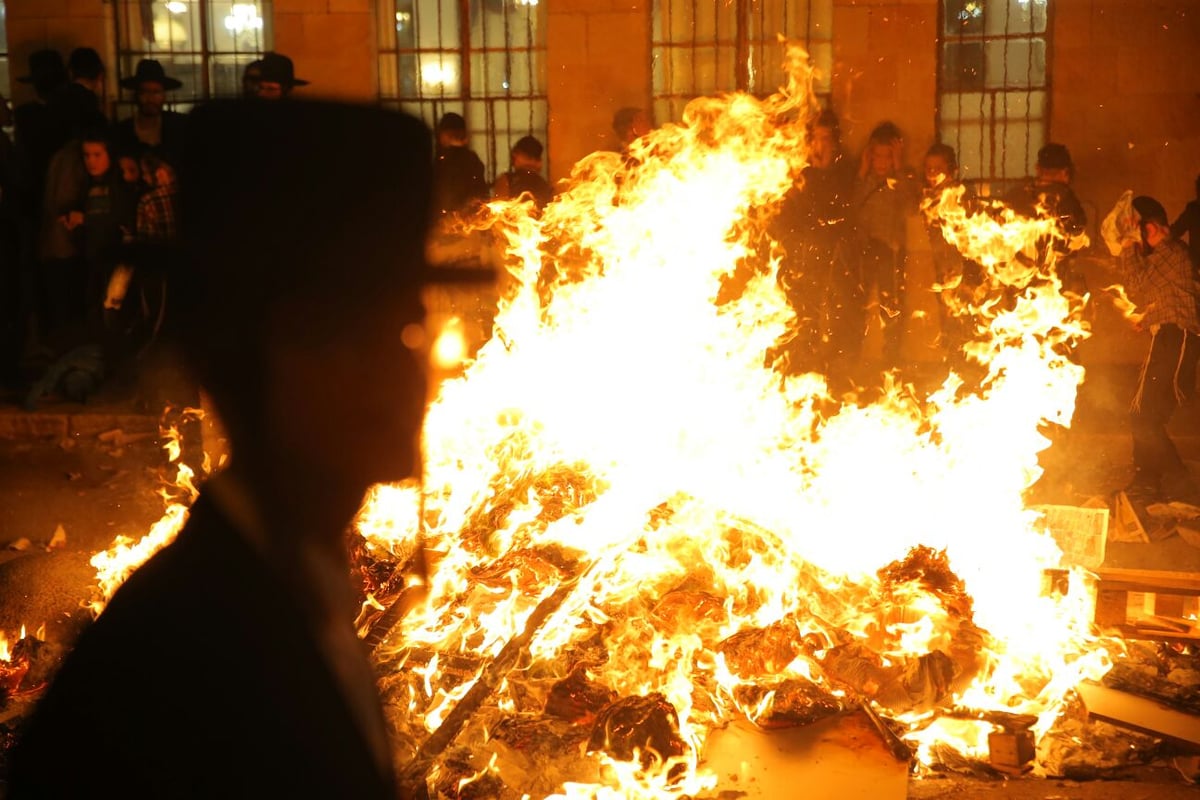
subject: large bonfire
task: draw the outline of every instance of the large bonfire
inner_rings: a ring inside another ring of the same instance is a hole
[[[529,203],[492,203],[481,221],[504,243],[506,279],[491,336],[457,378],[442,383],[423,433],[427,468],[421,484],[376,487],[356,522],[375,573],[428,565],[427,597],[376,648],[402,763],[434,752],[423,746],[480,679],[488,682],[451,747],[440,746],[423,774],[447,795],[484,781],[491,796],[675,797],[701,795],[718,783],[703,757],[711,732],[738,719],[767,727],[804,724],[863,705],[886,717],[927,767],[940,746],[977,758],[995,712],[1035,716],[1034,733],[1045,734],[1078,680],[1103,675],[1111,660],[1091,629],[1087,592],[1046,593],[1045,570],[1062,567],[1060,550],[1024,497],[1039,477],[1045,426],[1068,426],[1083,371],[1067,354],[1084,335],[1077,298],[1064,294],[1053,270],[1054,221],[1018,219],[1005,210],[969,215],[951,192],[935,208],[948,239],[985,267],[985,289],[961,301],[977,335],[965,350],[978,373],[969,391],[955,373],[927,397],[893,380],[875,401],[832,397],[822,375],[783,376],[764,357],[795,320],[776,282],[779,251],[766,234],[767,222],[806,161],[803,127],[815,111],[806,55],[792,48],[790,85],[765,101],[741,93],[695,100],[683,117],[636,142],[628,155],[597,153],[578,164],[566,190],[537,217]],[[505,670],[485,672],[501,656]]]

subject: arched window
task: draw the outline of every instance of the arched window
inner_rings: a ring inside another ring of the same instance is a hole
[[[245,66],[271,47],[271,0],[115,0],[118,64],[118,78],[132,75],[138,61],[144,58],[159,59],[168,75],[182,80],[183,86],[169,95],[168,101],[177,107],[213,97],[237,96],[241,91],[241,75]]]
[[[652,87],[656,121],[678,120],[686,103],[697,96],[736,90],[746,91],[759,96],[768,96],[786,82],[782,67],[784,52],[779,35],[804,43],[818,71],[816,88],[819,94],[829,95],[832,66],[832,0],[654,0],[652,19]]]
[[[1009,185],[1033,173],[1037,150],[1046,142],[1050,81],[1048,52],[1050,45],[1049,0],[942,0],[939,51],[937,127],[940,140],[956,149],[962,178],[993,194],[1003,193]]]
[[[547,148],[546,43],[545,4],[537,0],[378,0],[380,47],[380,93],[383,104],[401,108],[425,119],[433,127],[444,112],[457,112],[465,117],[473,147],[487,166],[489,180],[508,169],[511,146],[524,135],[535,135]]]

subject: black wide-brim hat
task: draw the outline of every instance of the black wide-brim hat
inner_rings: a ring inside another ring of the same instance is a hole
[[[188,275],[189,301],[197,304],[202,319],[245,325],[247,318],[265,318],[289,297],[317,298],[331,308],[350,309],[396,298],[420,298],[421,288],[431,284],[493,282],[496,274],[490,269],[429,266],[425,248],[433,219],[432,135],[425,123],[408,114],[365,105],[302,100],[274,103],[251,100],[214,100],[189,113],[189,132],[179,166],[181,233],[176,261]],[[231,190],[229,176],[237,176],[237,190]]]
[[[152,59],[143,59],[138,62],[134,74],[120,80],[120,87],[136,91],[144,82],[156,82],[162,85],[164,90],[172,90],[180,88],[183,84],[180,80],[167,76],[163,67],[159,61]]]
[[[266,52],[260,61],[260,81],[277,83],[284,87],[307,86],[309,81],[295,77],[293,60],[287,56],[276,52]]]
[[[63,57],[59,51],[52,49],[43,49],[32,52],[28,59],[29,74],[17,77],[17,81],[23,83],[45,83],[52,86],[58,83],[65,83],[69,78]]]

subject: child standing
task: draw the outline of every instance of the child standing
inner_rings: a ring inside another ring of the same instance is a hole
[[[862,261],[863,297],[869,299],[872,289],[877,292],[884,343],[883,356],[886,366],[896,366],[900,361],[903,321],[903,307],[905,243],[905,216],[915,210],[918,191],[914,175],[904,167],[902,159],[903,139],[900,131],[893,123],[883,122],[873,130],[863,153],[853,204],[856,209]]]
[[[955,313],[980,285],[982,274],[980,265],[963,257],[955,245],[945,239],[936,209],[947,192],[961,192],[957,202],[969,211],[973,203],[968,191],[959,180],[957,156],[955,150],[947,144],[935,143],[926,152],[924,160],[924,185],[922,191],[922,206],[926,215],[926,228],[931,249],[935,280],[939,288],[939,317],[942,343],[951,359],[957,360],[963,346],[973,335],[973,322],[969,317]]]
[[[135,220],[134,192],[122,178],[120,168],[113,157],[107,131],[103,129],[94,129],[83,136],[81,144],[82,155],[87,182],[83,213],[83,250],[88,276],[86,301],[88,317],[99,317],[108,281],[117,262],[118,250],[123,243],[132,239]]]

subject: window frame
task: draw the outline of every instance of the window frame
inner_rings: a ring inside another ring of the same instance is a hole
[[[961,179],[982,195],[1000,196],[1028,178],[1040,147],[1053,140],[1051,131],[1052,111],[1054,25],[1056,10],[1055,0],[1045,0],[1045,25],[1042,31],[1012,31],[1007,29],[1001,34],[987,34],[986,29],[978,34],[954,36],[947,33],[947,0],[938,0],[937,6],[935,131],[937,140],[953,147],[958,155],[960,169],[965,169],[961,136],[953,141],[947,141],[947,126],[955,120],[947,114],[948,98],[955,96],[961,97],[980,94],[981,142],[988,142],[988,163],[979,164],[979,174],[971,174],[968,164]],[[986,75],[981,75],[982,85],[977,89],[957,89],[947,87],[945,68],[947,44],[980,44],[983,64],[987,64],[987,44],[993,42],[1029,41],[1030,45],[1029,63],[1033,61],[1035,49],[1032,44],[1040,39],[1044,43],[1044,80],[1036,86],[1027,79],[1026,85],[1014,87],[1004,85],[988,88]],[[1011,124],[1025,124],[1025,173],[1018,175],[1003,174],[1006,151],[1004,145]],[[1018,95],[1024,93],[1025,116],[999,116],[998,101],[1007,103],[1006,95]],[[1032,100],[1037,93],[1042,95],[1039,115],[1030,115]],[[1041,121],[1041,141],[1035,139],[1030,121]],[[1003,0],[1005,9],[1011,9],[1012,0]],[[985,101],[990,105],[987,115],[983,114]]]
[[[775,6],[768,15],[767,0],[714,0],[713,38],[702,40],[696,36],[695,10],[698,3],[692,2],[692,39],[672,39],[672,0],[654,0],[651,6],[650,49],[651,100],[657,122],[677,118],[690,100],[707,94],[738,91],[764,98],[778,90],[778,85],[754,85],[758,82],[751,71],[752,51],[759,48],[764,54],[777,47],[779,64],[783,63],[784,47],[775,38],[781,31],[766,34],[767,17],[781,16],[786,28],[795,3],[790,0],[774,0]],[[820,73],[816,94],[826,103],[830,99],[834,41],[833,22],[834,0],[807,0],[803,8],[805,21],[803,42]],[[664,74],[670,70],[671,56],[676,51],[691,51],[692,79],[685,85],[677,85],[667,76],[661,89],[658,83],[659,61],[663,62]],[[712,48],[713,62],[717,67],[713,89],[700,88],[695,68],[697,51]],[[721,85],[720,62],[722,51],[732,51],[732,85]],[[733,4],[733,32],[722,37],[720,6]],[[820,47],[830,63],[819,63],[821,56],[813,51]],[[820,31],[820,16],[827,18],[829,30]],[[792,41],[799,40],[791,33]]]
[[[412,2],[414,31],[412,46],[402,46],[394,26],[401,11],[396,0],[376,0],[379,78],[378,101],[385,107],[401,109],[424,119],[432,129],[445,112],[461,113],[468,122],[469,144],[483,160],[489,185],[508,168],[512,145],[524,135],[534,135],[543,143],[543,176],[550,161],[549,118],[548,20],[545,0],[503,0],[505,45],[488,44],[487,17],[481,17],[483,43],[473,41],[471,6],[476,5],[481,13],[488,13],[489,0],[438,0],[437,42],[420,41],[416,0]],[[404,93],[405,59],[414,59],[418,72],[425,58],[443,64],[448,56],[458,67],[457,92],[426,91],[418,80],[416,94]],[[486,80],[488,57],[500,55],[508,66],[524,58],[530,88],[518,91],[505,86],[503,93],[491,92],[476,74],[475,60],[483,59]],[[513,46],[508,33],[509,6],[537,7],[537,26],[528,27],[528,44]],[[448,33],[443,33],[442,19],[457,16]],[[523,125],[517,113],[527,111]]]
[[[199,78],[193,96],[181,96],[182,87],[167,94],[167,107],[183,111],[197,103],[218,97],[236,96],[240,91],[240,82],[232,95],[215,92],[212,85],[212,69],[216,59],[234,58],[234,63],[243,65],[259,58],[273,47],[274,21],[273,0],[234,0],[233,4],[253,5],[262,24],[262,32],[258,36],[259,48],[251,50],[213,50],[211,44],[215,38],[210,28],[212,17],[211,5],[221,0],[185,0],[199,16],[199,46],[185,49],[154,50],[146,47],[144,41],[135,43],[126,40],[134,31],[127,15],[137,14],[140,0],[113,0],[113,24],[116,49],[116,77],[117,95],[114,102],[118,117],[130,116],[136,103],[130,91],[120,89],[120,81],[134,74],[137,63],[143,59],[156,59],[163,63],[164,68],[169,75],[177,57],[181,61],[191,61],[197,65]]]

